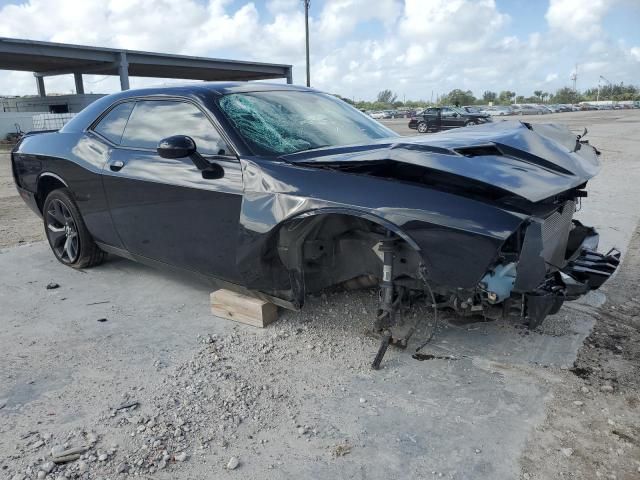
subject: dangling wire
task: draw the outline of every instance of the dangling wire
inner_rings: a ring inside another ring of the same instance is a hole
[[[437,329],[439,319],[437,305],[436,301],[435,296],[424,274],[421,269],[421,275],[425,285],[429,293],[431,299],[433,310],[433,326],[429,335],[427,339],[416,349],[416,354],[429,343],[433,338]]]

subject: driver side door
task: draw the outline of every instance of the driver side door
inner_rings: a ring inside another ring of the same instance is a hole
[[[235,258],[243,187],[240,163],[208,117],[198,106],[185,99],[145,99],[137,99],[129,117],[119,145],[113,148],[103,173],[103,182],[115,228],[124,246],[130,253],[167,264],[218,277],[232,282],[238,280]],[[215,161],[224,169],[224,177],[216,179],[204,179],[202,173],[189,158],[169,159],[160,157],[155,149],[159,141],[173,135],[188,135],[194,139],[199,153],[206,158],[215,156]]]
[[[451,109],[447,107],[442,107],[442,125],[443,129],[450,129],[459,126],[459,117],[458,113]]]

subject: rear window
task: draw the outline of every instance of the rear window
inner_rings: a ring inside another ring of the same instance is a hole
[[[120,104],[115,107],[98,123],[94,129],[95,131],[115,144],[120,144],[124,130],[134,105],[133,101]]]

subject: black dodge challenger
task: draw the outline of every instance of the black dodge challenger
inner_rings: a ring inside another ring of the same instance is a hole
[[[434,306],[450,308],[463,315],[515,312],[534,326],[562,304],[598,287],[617,269],[619,252],[597,253],[598,233],[572,218],[590,180],[599,170],[598,151],[564,127],[512,121],[480,125],[424,137],[402,137],[333,96],[302,87],[256,83],[204,83],[178,87],[132,90],[107,96],[90,105],[59,131],[26,135],[12,151],[13,175],[22,198],[42,218],[51,249],[59,261],[76,269],[99,265],[107,252],[153,265],[176,267],[200,274],[230,288],[250,293],[295,310],[303,306],[305,294],[348,282],[381,286],[381,306],[375,323],[380,330],[393,328],[395,315],[404,301],[416,293],[426,295]]]

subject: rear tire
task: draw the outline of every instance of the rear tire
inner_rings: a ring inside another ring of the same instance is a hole
[[[43,208],[43,217],[45,232],[50,246],[57,260],[64,264],[73,268],[80,269],[95,266],[102,263],[106,255],[95,243],[84,222],[79,210],[68,189],[62,188],[54,190],[46,197]]]

